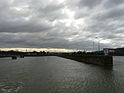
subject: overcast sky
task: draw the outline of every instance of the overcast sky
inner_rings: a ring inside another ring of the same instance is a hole
[[[101,47],[101,48],[106,47],[124,47],[124,0],[0,0],[0,47],[3,48],[17,48],[21,47],[32,48],[60,48],[75,49],[79,49],[92,50],[93,48],[93,41],[94,43],[94,49],[97,49],[97,44],[99,40]]]

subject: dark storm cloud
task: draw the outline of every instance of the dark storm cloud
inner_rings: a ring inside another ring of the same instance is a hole
[[[26,1],[21,2],[18,0],[16,2],[15,0],[12,4],[11,3],[9,7],[6,0],[6,3],[4,0],[5,5],[3,4],[2,8],[0,10],[1,10],[1,14],[0,19],[1,20],[0,25],[0,32],[35,32],[39,31],[37,32],[48,30],[52,28],[52,23],[49,21],[53,20],[52,21],[58,18],[62,18],[63,14],[62,16],[61,14],[58,10],[62,8],[64,6],[60,5],[51,4],[53,5],[50,4],[49,6],[49,4],[43,7],[42,7],[44,4],[38,0],[37,0],[37,4],[36,1],[30,1],[32,0]],[[6,7],[7,4],[7,9]]]
[[[92,50],[93,48],[92,44],[95,42],[95,46],[97,50],[97,45],[98,39],[97,41],[95,37],[99,37],[99,39],[101,43],[101,48],[106,47],[120,47],[119,45],[123,46],[122,44],[124,36],[124,21],[123,23],[124,17],[123,18],[124,12],[124,1],[122,0],[0,0],[0,37],[1,47],[34,47],[43,48],[47,47],[56,48],[81,49]]]
[[[80,0],[79,5],[79,6],[84,7],[92,8],[95,7],[103,1],[101,0]]]
[[[104,4],[103,5],[107,8],[111,8],[115,7],[124,3],[124,0],[105,0]]]
[[[122,7],[112,8],[114,9],[109,9],[100,13],[99,13],[95,15],[96,19],[97,20],[100,21],[110,19],[114,19],[117,20],[115,19],[116,17],[118,21],[120,18],[121,20],[121,16],[123,20],[124,10],[123,11],[124,6],[122,6]],[[98,20],[98,19],[99,19],[100,20]]]
[[[22,24],[14,22],[10,22],[6,23],[9,24],[7,26],[5,22],[4,24],[2,24],[0,28],[0,32],[7,32],[11,33],[24,32],[30,32],[28,33],[35,32],[47,31],[53,28],[52,27],[51,25],[46,23],[47,24],[43,24],[46,22],[42,22],[39,24],[34,22],[33,24],[33,20],[32,23],[22,23]]]

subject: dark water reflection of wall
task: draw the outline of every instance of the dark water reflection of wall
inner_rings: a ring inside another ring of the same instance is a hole
[[[0,59],[0,93],[123,93],[124,89],[123,87],[124,85],[124,60],[123,62],[124,57],[114,57],[114,66],[112,67],[101,67],[93,65],[80,63],[78,62],[62,58],[56,57],[36,57],[34,58],[27,58],[15,60],[12,60],[8,58]]]

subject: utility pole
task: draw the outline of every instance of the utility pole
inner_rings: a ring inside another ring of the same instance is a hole
[[[100,39],[99,41],[98,37],[95,38],[98,40],[98,51],[100,51]]]
[[[93,41],[93,52],[94,50],[94,39]]]

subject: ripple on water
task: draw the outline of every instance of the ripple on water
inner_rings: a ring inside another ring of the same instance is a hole
[[[5,81],[0,83],[0,88],[3,93],[15,93],[19,91],[19,90],[23,88],[24,84],[23,82],[9,82]]]

